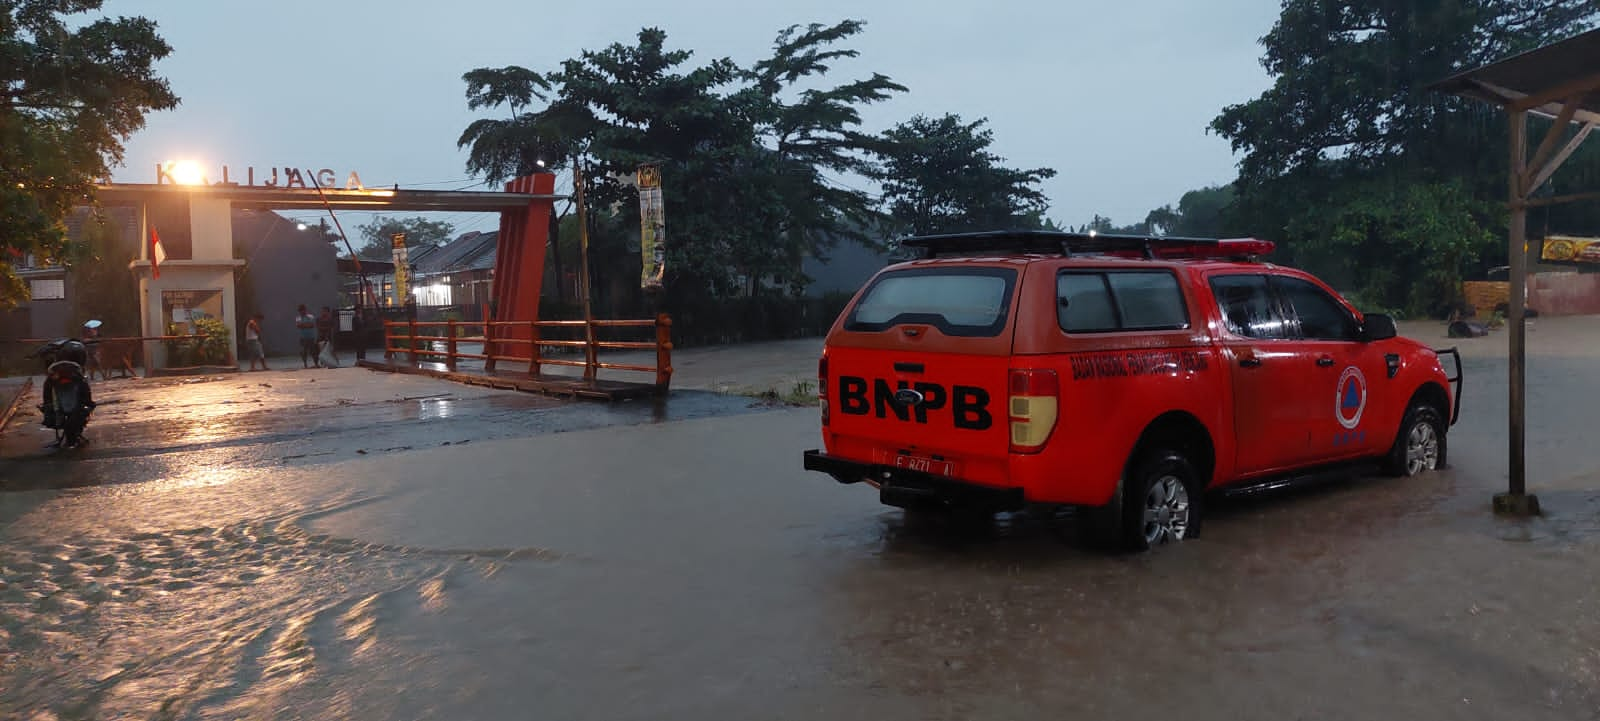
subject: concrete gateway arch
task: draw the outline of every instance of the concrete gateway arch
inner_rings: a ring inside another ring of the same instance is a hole
[[[235,337],[239,327],[234,273],[247,262],[235,256],[232,220],[233,210],[345,210],[499,212],[500,222],[494,279],[495,321],[537,321],[549,228],[554,202],[566,197],[553,194],[555,175],[543,173],[512,179],[502,191],[461,191],[285,187],[224,182],[215,184],[166,182],[151,184],[108,183],[97,186],[97,201],[102,205],[135,208],[141,249],[129,268],[137,276],[142,336],[163,336],[169,320],[164,309],[169,301],[206,303]],[[169,225],[157,232],[186,238],[188,252],[171,254],[156,267],[152,255],[152,208],[162,209]],[[147,340],[144,351],[153,368],[166,365],[164,344]],[[358,309],[366,293],[357,293]],[[158,172],[158,180],[172,177]]]

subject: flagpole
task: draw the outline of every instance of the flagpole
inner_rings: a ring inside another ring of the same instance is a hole
[[[152,335],[150,285],[149,279],[140,279],[140,309],[142,317],[140,323],[141,338],[141,351],[140,355],[144,365],[145,377],[149,377],[155,344],[149,341],[142,340]],[[153,226],[149,222],[148,201],[141,201],[139,207],[140,238],[148,238],[150,230]],[[140,244],[140,261],[150,261],[150,243],[143,239]],[[161,305],[157,301],[155,312],[159,314]]]

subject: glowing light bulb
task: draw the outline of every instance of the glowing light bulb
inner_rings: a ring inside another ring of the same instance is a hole
[[[167,173],[176,183],[184,185],[198,185],[204,183],[205,178],[199,164],[190,160],[183,160],[169,163]]]

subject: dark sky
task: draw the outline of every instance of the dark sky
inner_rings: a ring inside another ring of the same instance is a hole
[[[862,56],[834,67],[838,81],[882,71],[911,91],[866,111],[865,127],[876,132],[917,113],[989,118],[997,152],[1015,167],[1054,167],[1060,174],[1043,186],[1057,222],[1077,224],[1100,212],[1123,224],[1141,219],[1150,208],[1173,202],[1187,189],[1230,180],[1235,160],[1226,142],[1205,130],[1222,106],[1252,98],[1267,86],[1257,41],[1277,18],[1278,4],[1267,0],[1189,0],[928,2],[815,0],[805,3],[674,0],[551,3],[526,0],[221,2],[217,0],[107,1],[106,14],[140,14],[155,20],[175,52],[157,67],[184,100],[177,110],[155,114],[128,145],[126,164],[113,177],[122,182],[152,182],[160,160],[194,159],[205,166],[333,168],[341,179],[352,169],[370,186],[458,188],[472,184],[454,141],[475,115],[466,109],[461,73],[476,67],[516,64],[545,72],[582,50],[631,39],[641,26],[662,27],[673,46],[693,50],[698,60],[727,56],[746,65],[765,56],[777,31],[791,24],[862,18],[868,27],[853,43]],[[451,216],[461,230],[493,228],[491,215]],[[346,229],[366,219],[354,213]]]

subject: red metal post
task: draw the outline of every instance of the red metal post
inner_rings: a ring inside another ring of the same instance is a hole
[[[494,336],[494,326],[486,314],[482,325],[484,342],[483,343],[483,353],[486,357],[484,361],[486,373],[493,374],[496,369],[496,361],[495,356],[496,352],[493,340]]]
[[[530,340],[529,351],[529,363],[528,374],[530,378],[535,378],[539,375],[540,369],[540,347],[539,343],[540,337],[537,322],[529,320],[528,323],[528,335]]]
[[[666,313],[657,314],[656,323],[657,364],[656,385],[664,390],[669,384],[672,373],[671,358],[672,345],[671,340],[671,319]]]
[[[408,353],[410,364],[414,366],[418,365],[417,342],[417,333],[416,322],[414,318],[407,321],[408,329]]]
[[[454,372],[457,368],[457,353],[458,349],[457,340],[457,322],[454,318],[447,320],[446,361],[447,370]]]
[[[484,363],[486,372],[492,374],[496,368],[496,350],[493,343],[493,327],[488,304],[481,304],[482,336],[484,340],[482,353],[486,356]]]
[[[525,209],[502,212],[494,275],[495,321],[536,321],[539,317],[539,308],[550,222],[554,206],[553,196],[531,200]],[[554,196],[555,175],[547,173],[515,178],[505,186],[507,192]],[[511,326],[507,337],[521,334],[521,326]]]

